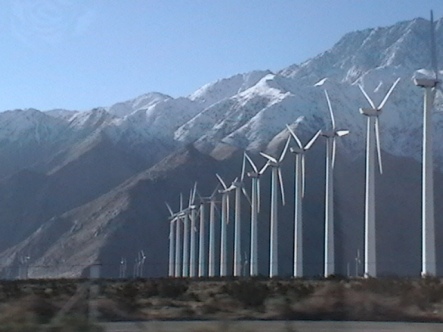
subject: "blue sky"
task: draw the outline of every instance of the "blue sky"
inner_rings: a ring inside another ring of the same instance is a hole
[[[109,106],[116,102],[123,101],[151,91],[158,91],[175,97],[188,95],[206,83],[222,78],[256,69],[278,70],[295,63],[300,63],[331,47],[347,32],[373,27],[390,25],[417,17],[428,17],[431,8],[436,18],[443,17],[443,0],[241,0],[126,0],[2,0],[0,15],[0,110],[32,107],[42,110],[57,108],[84,110],[99,106]]]

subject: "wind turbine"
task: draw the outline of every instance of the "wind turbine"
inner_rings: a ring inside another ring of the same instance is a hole
[[[142,277],[143,276],[143,272],[144,264],[146,257],[143,250],[140,250],[139,255],[140,268],[139,269],[139,277]]]
[[[280,184],[280,188],[282,200],[282,204],[285,205],[285,199],[283,182],[281,170],[281,164],[287,152],[290,140],[290,135],[278,160],[270,155],[260,152],[261,155],[267,159],[267,163],[265,165],[260,171],[261,174],[269,167],[271,167],[271,196],[270,219],[270,264],[269,277],[274,277],[278,276],[278,196],[278,184]]]
[[[244,157],[248,162],[251,166],[253,170],[252,172],[246,172],[247,176],[251,178],[251,216],[250,247],[250,276],[258,276],[258,260],[257,235],[258,223],[257,225],[259,210],[260,212],[260,177],[261,173],[259,172],[257,167],[245,151],[244,153]]]
[[[436,43],[435,42],[435,30],[433,17],[433,13],[431,10],[431,57],[432,67],[435,76],[432,78],[419,78],[414,79],[414,84],[424,89],[423,131],[422,177],[422,265],[421,276],[436,276],[436,270],[435,237],[434,232],[435,228],[434,213],[434,195],[433,172],[433,158],[432,121],[432,110],[437,89],[441,90],[441,82],[438,76],[439,73],[438,68]]]
[[[227,276],[227,225],[229,222],[229,197],[230,191],[234,189],[232,185],[228,188],[226,184],[220,176],[221,175],[215,174],[221,184],[223,188],[218,192],[222,194],[222,205],[221,228],[221,237],[220,244],[221,242],[220,257],[220,276]]]
[[[331,119],[332,128],[329,130],[322,131],[322,136],[326,137],[326,156],[325,207],[325,245],[324,276],[327,277],[336,273],[335,268],[335,261],[334,210],[334,192],[333,185],[334,181],[333,172],[335,162],[336,148],[336,138],[349,134],[349,130],[337,130],[333,111],[327,90],[324,90]]]
[[[379,117],[382,112],[383,107],[401,78],[398,78],[393,84],[377,108],[360,83],[359,86],[360,89],[370,106],[370,108],[360,108],[360,113],[367,117],[366,155],[366,176],[365,199],[365,246],[364,277],[376,277],[376,246],[375,223],[375,147],[377,150],[379,170],[382,175],[382,169],[381,152],[379,132]]]
[[[305,186],[305,154],[313,145],[321,133],[321,129],[310,139],[306,145],[303,145],[300,140],[288,124],[287,127],[291,135],[297,143],[297,147],[290,149],[290,152],[295,154],[295,168],[294,209],[294,256],[293,277],[303,277],[303,256],[302,231],[303,227],[302,220],[302,200],[304,196]]]
[[[234,277],[238,277],[242,275],[242,268],[241,245],[241,198],[243,192],[250,203],[250,199],[245,188],[243,183],[245,172],[245,165],[246,161],[243,157],[242,169],[240,181],[239,182],[237,177],[232,183],[229,189],[235,189],[235,208],[234,231]]]

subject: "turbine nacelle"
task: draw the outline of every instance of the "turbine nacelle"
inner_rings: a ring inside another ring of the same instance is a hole
[[[414,84],[417,86],[424,88],[434,88],[438,86],[441,82],[440,80],[433,78],[414,78]]]
[[[362,115],[369,116],[374,116],[378,117],[382,112],[382,109],[368,108],[360,108],[359,111]]]

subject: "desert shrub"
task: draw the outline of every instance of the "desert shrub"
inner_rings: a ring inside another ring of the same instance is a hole
[[[158,290],[158,294],[160,297],[171,298],[177,298],[184,294],[188,289],[189,286],[187,281],[182,280],[178,280],[164,279],[159,283]]]
[[[233,282],[228,282],[223,286],[222,290],[229,295],[240,302],[246,307],[257,307],[262,306],[264,302],[269,295],[270,291],[267,285],[258,281],[250,279],[248,280],[241,280]]]

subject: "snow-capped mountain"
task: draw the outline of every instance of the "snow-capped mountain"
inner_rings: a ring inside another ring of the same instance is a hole
[[[0,203],[0,234],[6,234],[17,227],[17,236],[8,238],[0,255],[1,265],[10,266],[17,264],[19,255],[36,248],[33,260],[43,265],[55,261],[68,261],[75,248],[65,248],[65,243],[88,243],[87,252],[98,257],[111,259],[117,250],[114,244],[118,240],[129,247],[124,253],[132,254],[144,245],[139,232],[148,230],[149,245],[153,253],[165,253],[166,236],[157,232],[166,230],[164,200],[172,199],[191,182],[200,179],[205,192],[211,190],[214,168],[234,178],[241,150],[246,149],[252,153],[268,149],[278,149],[287,136],[286,124],[292,125],[304,142],[320,129],[325,129],[331,126],[324,91],[328,90],[338,127],[350,130],[350,134],[339,141],[337,167],[337,202],[348,207],[341,217],[344,233],[358,232],[351,222],[361,215],[361,202],[354,203],[352,199],[362,194],[358,183],[363,174],[360,170],[364,157],[366,118],[359,113],[359,108],[369,106],[357,84],[361,84],[377,105],[399,76],[400,81],[380,116],[381,142],[388,166],[386,171],[396,175],[394,168],[407,161],[408,165],[399,176],[414,177],[411,187],[395,178],[383,182],[384,195],[392,194],[390,190],[404,188],[402,199],[407,202],[410,198],[407,193],[419,185],[419,165],[421,150],[423,91],[413,84],[412,78],[419,69],[431,67],[428,49],[429,20],[415,19],[390,26],[348,33],[329,50],[300,64],[295,64],[274,73],[266,70],[234,75],[205,85],[187,97],[174,98],[158,92],[148,93],[130,100],[84,112],[57,109],[45,112],[31,109],[0,112]],[[322,194],[321,176],[316,176],[313,187],[307,191],[307,218],[320,221],[318,202]],[[437,94],[434,121],[436,142],[443,140],[443,95]],[[412,204],[407,213],[389,210],[389,205],[382,202],[381,214],[388,220],[415,216],[420,208]],[[312,170],[323,169],[323,149],[313,147]],[[235,150],[229,159],[216,162],[207,155],[216,156],[222,146]],[[443,50],[443,19],[436,21],[438,47]],[[435,163],[443,170],[443,146],[435,145]],[[75,254],[70,263],[78,268],[72,275],[81,275],[81,257]],[[57,248],[43,243],[46,238],[56,239]],[[348,182],[357,184],[346,191],[339,185]],[[310,230],[321,233],[321,226],[316,226]],[[287,166],[286,176],[293,171]],[[55,276],[53,271],[42,275]],[[348,257],[350,250],[342,249]]]

